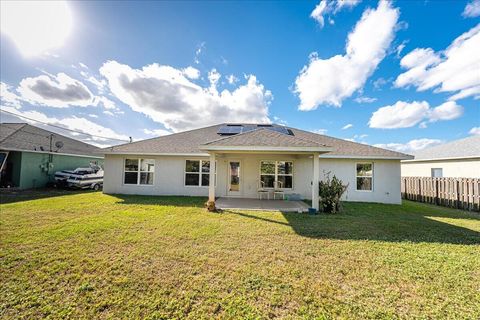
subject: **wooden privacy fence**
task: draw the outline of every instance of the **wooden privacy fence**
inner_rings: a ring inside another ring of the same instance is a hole
[[[402,194],[402,198],[410,200],[429,203],[444,206],[467,210],[480,211],[480,179],[472,178],[442,178],[420,177],[402,177],[402,183],[401,188]]]

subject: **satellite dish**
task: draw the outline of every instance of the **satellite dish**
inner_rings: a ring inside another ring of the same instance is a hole
[[[65,144],[61,141],[56,141],[55,143],[55,147],[59,149],[63,147],[64,145]]]

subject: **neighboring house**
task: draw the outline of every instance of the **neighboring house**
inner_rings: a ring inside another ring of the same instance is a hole
[[[405,160],[401,162],[402,174],[403,177],[410,177],[414,176],[423,177],[453,177],[476,178],[480,178],[480,136],[472,136],[464,139],[457,140],[444,144],[422,150],[416,153],[414,160]]]
[[[8,186],[23,189],[43,187],[49,182],[53,181],[54,172],[59,170],[72,169],[79,167],[88,167],[90,163],[103,164],[103,158],[100,153],[95,153],[102,149],[96,147],[25,123],[0,123],[0,156],[1,174],[0,187],[6,187]]]
[[[235,124],[221,124],[103,149],[105,157],[104,192],[123,194],[208,196],[212,201],[216,197],[232,197],[255,198],[259,196],[259,189],[276,190],[285,193],[294,193],[305,199],[313,199],[314,206],[318,206],[318,183],[329,171],[331,176],[335,175],[349,185],[344,200],[389,203],[401,203],[400,184],[400,160],[413,158],[404,154],[301,130],[277,125]],[[215,180],[215,186],[209,182]]]

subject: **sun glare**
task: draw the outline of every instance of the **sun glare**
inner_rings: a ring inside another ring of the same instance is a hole
[[[68,5],[65,1],[1,1],[1,31],[10,37],[24,56],[33,56],[41,54],[49,50],[62,46],[70,32],[73,24],[71,11]]]

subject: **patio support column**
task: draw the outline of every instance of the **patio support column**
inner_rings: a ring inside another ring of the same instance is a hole
[[[215,182],[216,162],[216,156],[214,152],[210,153],[210,163],[209,182],[209,201],[215,201]]]
[[[319,173],[320,175],[319,168],[319,153],[314,153],[313,156],[313,167],[312,188],[312,207],[316,209],[318,212],[319,208]]]

